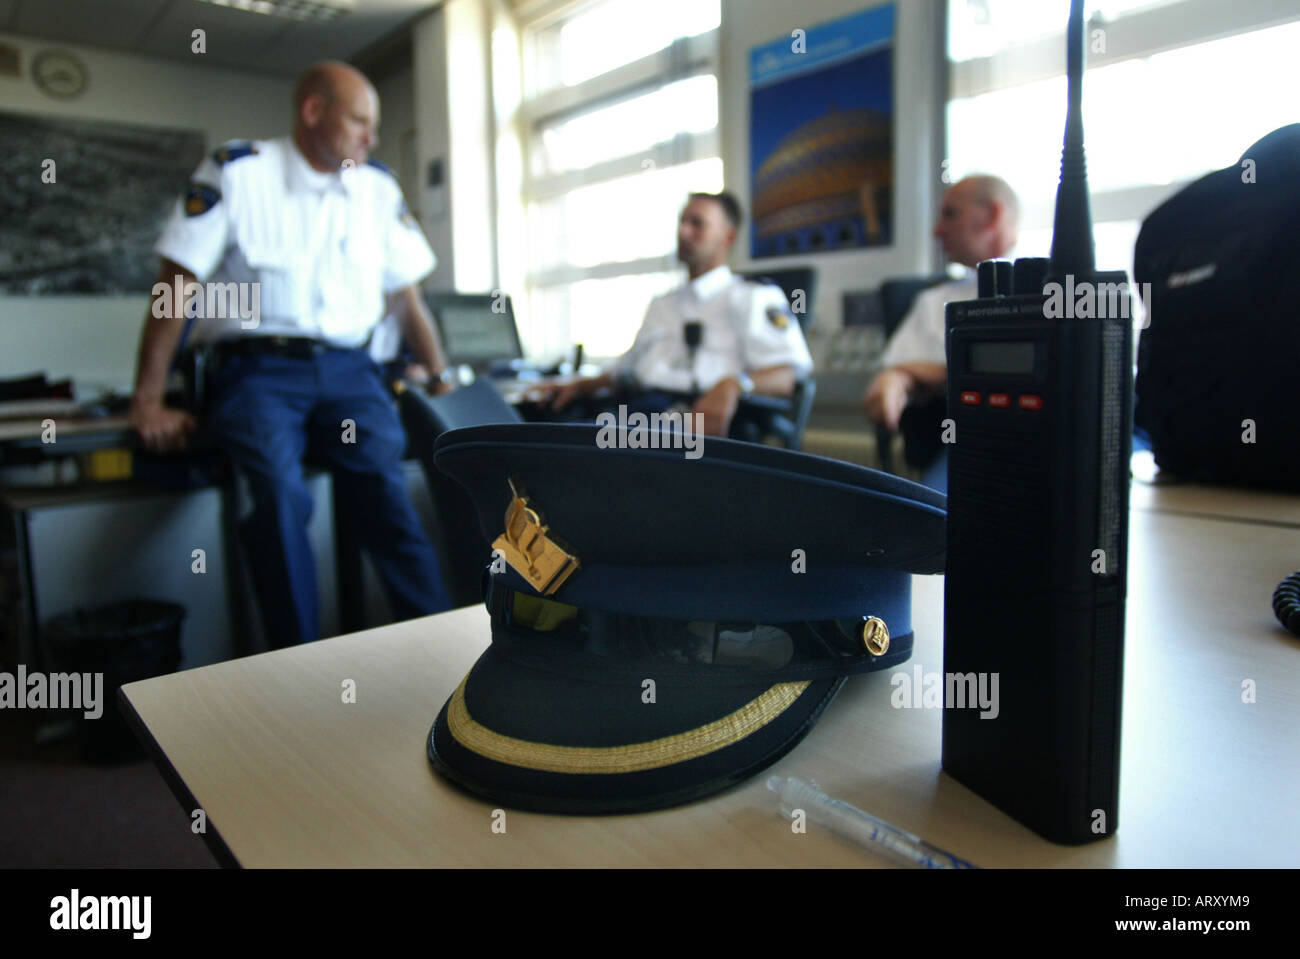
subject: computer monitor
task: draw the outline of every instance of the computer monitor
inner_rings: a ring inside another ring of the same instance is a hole
[[[510,298],[502,294],[468,294],[439,292],[425,294],[426,301],[435,319],[443,347],[451,365],[467,365],[480,372],[498,361],[522,359],[521,345]]]

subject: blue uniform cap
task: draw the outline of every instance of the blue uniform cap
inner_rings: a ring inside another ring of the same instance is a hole
[[[898,477],[820,457],[716,438],[580,425],[520,424],[457,429],[438,438],[435,463],[470,492],[484,537],[496,547],[494,571],[485,573],[485,599],[492,617],[493,642],[438,715],[427,748],[435,769],[474,792],[515,807],[562,812],[613,812],[649,809],[682,802],[725,788],[775,761],[802,738],[850,674],[892,667],[911,655],[910,576],[944,569],[946,497]]]

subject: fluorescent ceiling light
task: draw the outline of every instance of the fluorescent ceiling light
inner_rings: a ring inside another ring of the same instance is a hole
[[[356,0],[196,0],[208,4],[255,13],[302,21],[330,21],[353,12]]]

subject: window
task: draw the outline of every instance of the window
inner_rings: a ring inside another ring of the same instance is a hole
[[[948,56],[954,62],[990,57],[1029,41],[1060,35],[1068,18],[1070,0],[949,0]],[[1085,15],[1099,15],[1105,22],[1133,12],[1179,1],[1172,0],[1095,0],[1085,7]]]
[[[545,125],[538,132],[537,147],[533,154],[533,170],[539,175],[567,172],[651,149],[657,144],[670,141],[680,133],[705,133],[718,125],[717,81],[714,75],[701,75],[662,86],[649,93]]]
[[[1292,22],[1277,23],[1276,4],[1224,4],[1215,0],[1102,0],[1088,4],[1088,64],[1084,85],[1084,127],[1099,268],[1131,270],[1134,244],[1142,218],[1171,194],[1206,172],[1233,164],[1253,141],[1300,116],[1300,11],[1287,15]],[[1020,254],[1045,256],[1049,250],[1066,101],[1064,31],[1068,0],[949,0],[949,55],[952,82],[947,112],[949,171],[953,180],[975,171],[1000,174],[1020,193],[1023,209]]]
[[[524,100],[520,110],[524,151],[523,201],[526,214],[526,274],[520,330],[529,353],[553,358],[580,341],[589,357],[609,358],[629,348],[651,298],[681,282],[675,252],[677,216],[690,191],[718,192],[723,186],[718,131],[717,50],[721,0],[600,0],[563,8],[559,14],[524,26]]]
[[[720,0],[658,0],[654,4],[640,0],[602,0],[583,5],[572,5],[557,18],[535,24],[532,29],[526,82],[533,93],[544,93],[560,86],[571,87],[659,52],[681,39],[703,35],[716,30],[720,23]]]

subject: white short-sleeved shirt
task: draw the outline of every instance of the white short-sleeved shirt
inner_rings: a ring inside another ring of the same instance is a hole
[[[812,372],[813,363],[798,323],[780,287],[752,282],[734,275],[725,264],[652,301],[632,346],[612,367],[616,375],[632,375],[643,388],[690,392],[694,386],[704,392],[726,377],[771,367],[792,365],[800,376]],[[690,354],[685,342],[684,323],[697,320],[704,326],[692,369]]]
[[[946,348],[945,306],[948,302],[975,298],[977,293],[976,279],[972,275],[964,279],[942,283],[918,293],[911,308],[891,337],[881,357],[882,368],[886,368],[909,362],[926,362],[947,365]]]
[[[225,315],[229,308],[202,308],[191,338],[208,342],[239,335],[288,335],[314,337],[340,347],[359,347],[384,313],[384,295],[419,280],[433,269],[436,257],[404,203],[398,182],[388,170],[373,163],[329,173],[313,170],[293,142],[291,138],[227,144],[198,166],[187,195],[177,204],[153,252],[184,267],[203,283],[258,284],[258,324],[249,329],[247,317]],[[203,303],[235,303],[219,295]],[[244,304],[252,305],[251,287],[244,290]]]
[[[374,328],[369,346],[369,352],[372,359],[381,364],[390,362],[397,358],[401,351],[402,337],[402,330],[399,316],[394,313],[387,313]]]

